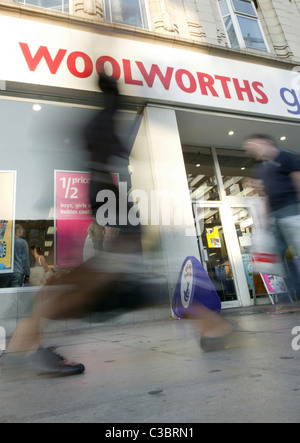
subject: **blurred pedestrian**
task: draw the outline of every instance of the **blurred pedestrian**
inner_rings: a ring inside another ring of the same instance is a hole
[[[128,207],[123,209],[127,213],[122,215],[118,212],[119,204],[109,208],[109,212],[117,211],[113,223],[108,222],[103,231],[103,250],[95,250],[95,256],[77,268],[59,278],[54,277],[46,283],[50,285],[58,285],[67,283],[68,286],[42,305],[37,306],[30,317],[21,322],[14,334],[9,344],[6,355],[6,361],[11,362],[15,355],[21,355],[31,366],[39,368],[40,372],[66,376],[85,372],[85,367],[80,363],[71,363],[66,361],[52,349],[41,348],[42,338],[42,320],[73,318],[107,305],[113,310],[130,309],[140,304],[143,284],[142,280],[146,273],[142,263],[140,233],[140,226],[131,226],[127,223],[120,223],[120,217],[127,219],[128,211],[134,205],[128,201]],[[103,73],[99,77],[99,86],[103,93],[104,101],[104,109],[98,112],[85,128],[84,135],[90,156],[91,183],[90,188],[90,200],[93,213],[96,220],[98,211],[105,202],[97,197],[100,191],[110,191],[114,196],[112,203],[119,201],[119,190],[110,172],[112,157],[126,159],[129,155],[116,135],[115,126],[115,115],[119,106],[119,93],[116,80]]]
[[[296,292],[300,295],[300,268],[298,265],[298,273],[293,272],[291,274],[287,266],[286,254],[290,246],[293,250],[295,257],[300,257],[299,242],[299,226],[295,223],[289,224],[289,229],[285,228],[285,223],[293,220],[293,217],[299,216],[300,210],[300,156],[296,152],[278,148],[273,138],[267,135],[259,134],[255,134],[245,138],[243,148],[259,162],[256,167],[254,173],[254,178],[257,182],[257,187],[262,195],[266,197],[267,212],[269,220],[269,225],[275,237],[279,252],[287,272],[292,279],[286,279],[291,292]]]
[[[16,224],[15,227],[14,253],[14,269],[13,273],[1,276],[0,281],[0,288],[5,288],[22,287],[24,283],[29,283],[30,273],[29,249],[26,241],[22,238],[24,234],[24,229],[20,224]]]
[[[116,80],[102,73],[99,79],[99,85],[104,94],[105,106],[88,125],[85,131],[85,136],[90,154],[91,180],[90,200],[94,216],[100,225],[104,225],[97,219],[98,213],[105,204],[106,210],[117,211],[112,220],[108,221],[103,231],[103,250],[96,251],[95,256],[61,278],[50,279],[48,283],[58,285],[65,282],[70,286],[62,290],[46,303],[36,308],[30,317],[21,322],[10,341],[7,352],[8,360],[13,359],[16,354],[21,355],[34,366],[40,368],[40,372],[60,376],[79,374],[85,371],[84,364],[67,362],[51,349],[41,348],[42,338],[42,319],[60,319],[71,318],[96,309],[114,311],[131,310],[144,305],[155,304],[155,297],[159,291],[152,291],[149,301],[144,291],[149,275],[149,270],[143,261],[141,245],[141,233],[139,225],[131,225],[128,220],[128,213],[134,206],[127,199],[127,207],[123,208],[126,213],[119,213],[119,205],[112,204],[119,201],[119,190],[110,173],[112,157],[126,159],[129,155],[115,133],[114,120],[119,104],[119,94]],[[205,350],[214,350],[224,346],[225,339],[232,330],[232,325],[217,314],[200,305],[196,308],[198,323],[201,319],[202,327],[201,331],[202,337],[201,343]],[[99,198],[101,190],[110,191],[114,198],[110,200]]]

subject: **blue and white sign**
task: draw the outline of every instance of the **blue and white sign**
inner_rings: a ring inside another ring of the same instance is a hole
[[[193,285],[193,276],[194,278],[193,269],[193,265],[192,260],[188,260],[184,268],[184,272],[182,273],[181,282],[181,302],[184,308],[186,309],[189,307],[191,300]]]
[[[215,312],[220,312],[221,308],[221,302],[217,293],[212,283],[202,265],[195,257],[187,257],[184,262],[182,267],[180,273],[173,300],[173,311],[179,318],[190,317],[198,317],[198,308],[202,305]]]

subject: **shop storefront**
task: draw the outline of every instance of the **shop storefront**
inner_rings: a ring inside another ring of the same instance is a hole
[[[279,137],[288,136],[289,147],[296,149],[299,135],[300,99],[297,87],[298,74],[275,66],[224,58],[190,49],[165,47],[161,42],[133,40],[131,36],[116,37],[99,30],[67,25],[1,15],[0,32],[2,38],[0,82],[0,108],[2,124],[0,178],[10,170],[14,173],[12,194],[15,198],[14,221],[24,226],[27,243],[41,245],[50,266],[57,270],[78,265],[87,253],[90,237],[87,230],[92,222],[86,191],[88,184],[88,159],[82,135],[86,122],[91,118],[101,100],[97,85],[97,73],[105,67],[107,73],[118,78],[125,103],[118,117],[120,135],[132,151],[130,166],[133,190],[146,192],[149,197],[154,190],[171,196],[171,211],[181,213],[181,222],[154,223],[149,214],[141,211],[141,220],[145,233],[144,242],[146,255],[148,238],[160,245],[167,277],[171,276],[169,283],[169,296],[173,295],[175,278],[187,256],[195,256],[200,260],[211,278],[225,306],[250,306],[257,291],[252,279],[248,255],[252,232],[260,223],[263,204],[247,180],[252,164],[240,149],[243,137],[253,133],[266,132]],[[83,256],[64,255],[64,247],[58,236],[69,229],[56,221],[63,215],[75,220],[81,229],[76,234]]]

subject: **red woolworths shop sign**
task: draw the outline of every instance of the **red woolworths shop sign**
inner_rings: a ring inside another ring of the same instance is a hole
[[[191,105],[197,107],[236,111],[289,118],[300,118],[300,73],[217,57],[195,51],[186,51],[138,41],[118,38],[25,20],[1,16],[0,21],[0,33],[3,43],[0,49],[0,55],[3,62],[0,71],[0,80],[14,81],[58,87],[93,91],[97,91],[97,75],[104,67],[108,73],[119,80],[123,94],[168,103]]]
[[[220,75],[212,75],[201,72],[197,72],[195,77],[188,69],[178,69],[175,73],[175,68],[167,66],[165,74],[157,64],[152,64],[148,71],[142,61],[137,61],[133,62],[127,59],[122,59],[121,64],[115,59],[109,56],[102,56],[97,59],[94,66],[92,59],[87,54],[78,51],[67,54],[67,50],[59,49],[53,60],[47,47],[41,45],[34,56],[31,52],[28,44],[21,42],[19,44],[27,64],[30,71],[35,72],[43,61],[46,63],[51,74],[55,75],[60,67],[64,60],[70,73],[74,76],[80,78],[87,78],[92,76],[95,69],[98,74],[108,65],[111,70],[111,75],[119,80],[123,75],[125,84],[130,85],[142,86],[146,85],[152,89],[156,79],[166,91],[169,91],[173,81],[179,89],[188,94],[192,94],[199,90],[204,97],[209,95],[219,98],[220,96],[216,89],[221,89],[222,94],[226,99],[230,99],[236,98],[241,101],[258,102],[264,104],[268,104],[268,98],[263,89],[264,85],[261,82],[255,81],[251,83],[247,80],[241,80]],[[139,77],[133,78],[133,66],[135,63],[139,72]],[[232,84],[236,97],[232,97],[229,84]],[[82,71],[78,67],[78,60],[82,62]]]

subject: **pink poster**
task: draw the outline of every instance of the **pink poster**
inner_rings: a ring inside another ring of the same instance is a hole
[[[272,295],[286,293],[288,292],[284,279],[278,276],[261,274],[264,284],[268,293],[268,294]]]
[[[56,191],[55,195],[56,199],[55,203],[56,215],[56,268],[73,268],[78,266],[83,263],[84,248],[88,237],[88,226],[92,223],[93,219],[89,198],[90,178],[90,174],[81,172],[55,171],[55,181]]]

